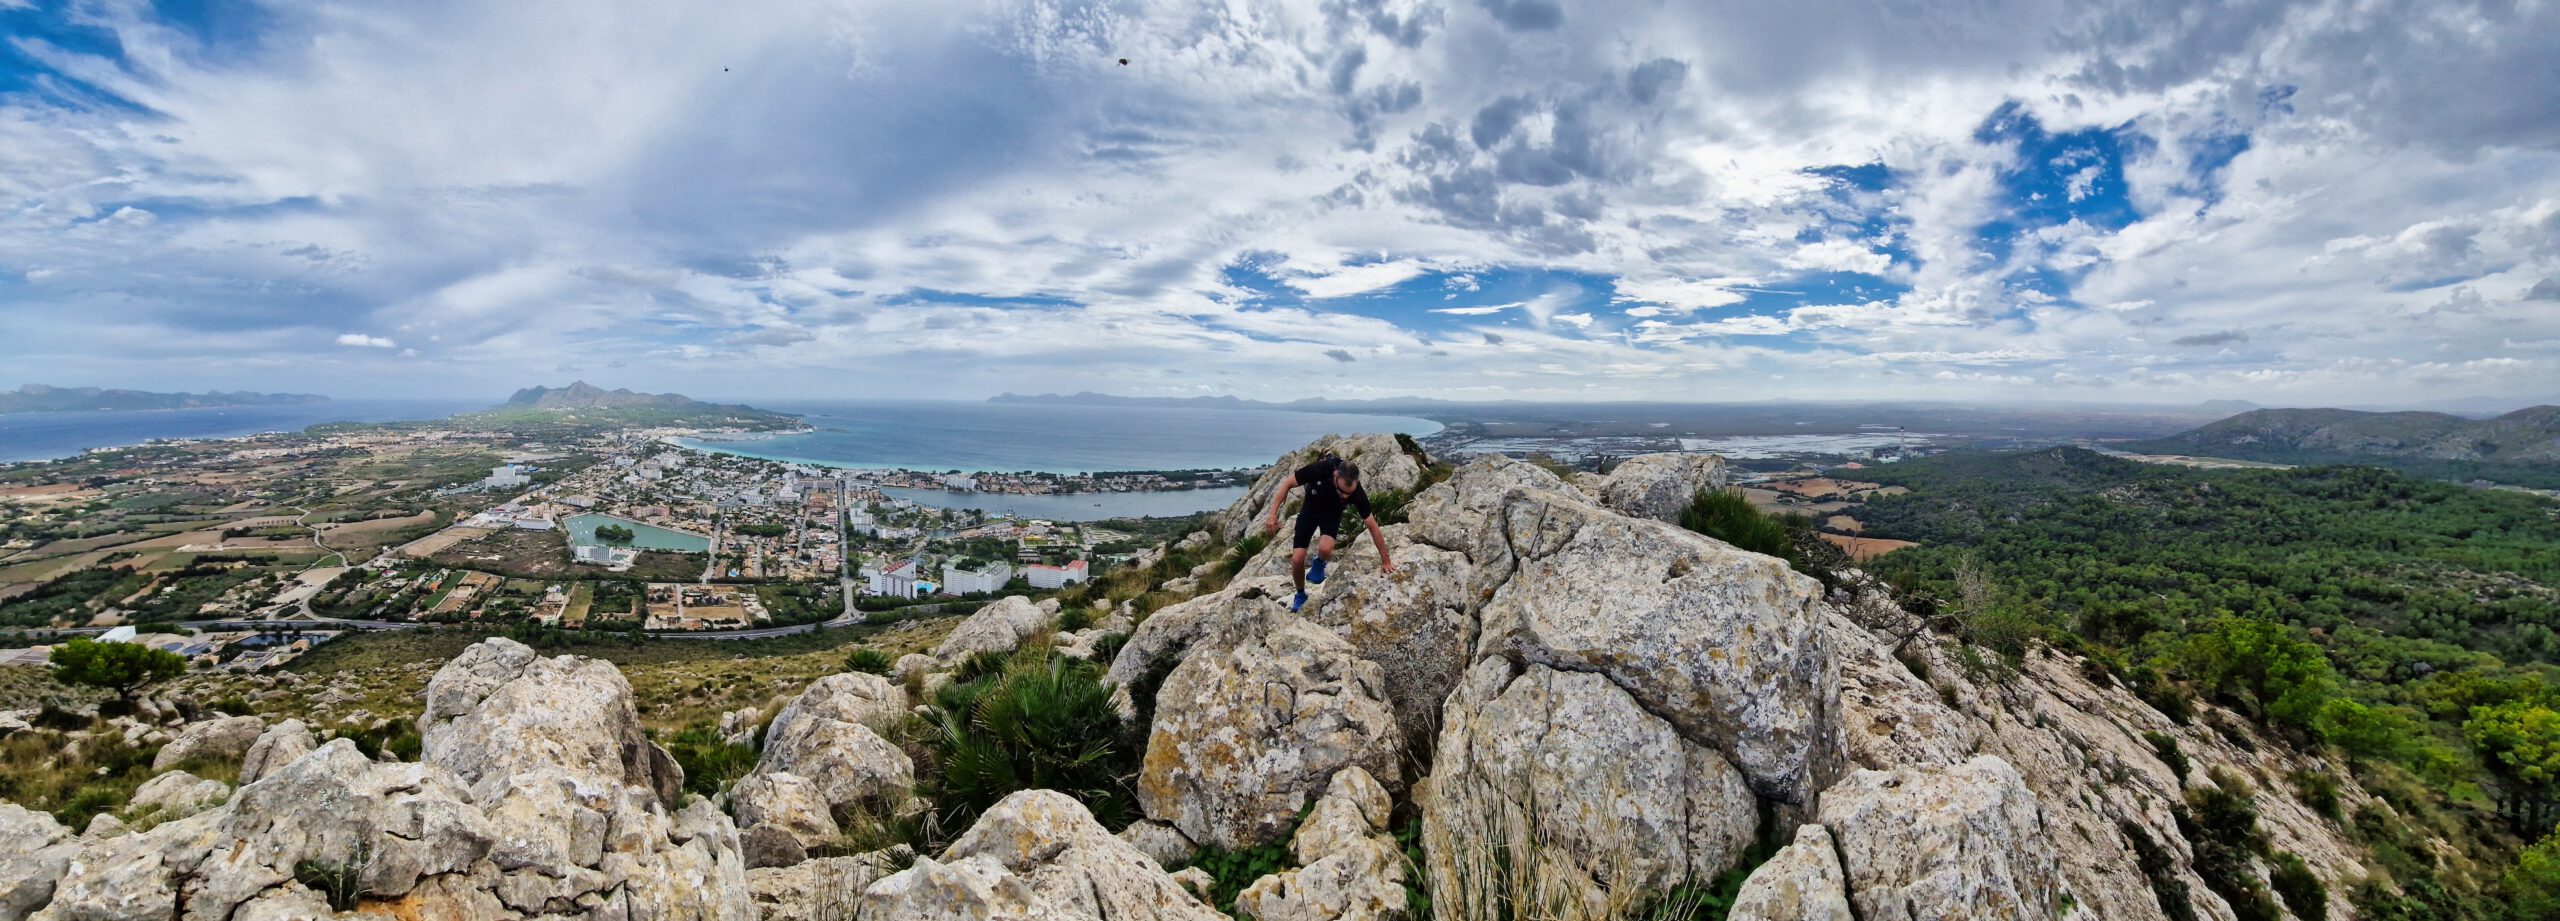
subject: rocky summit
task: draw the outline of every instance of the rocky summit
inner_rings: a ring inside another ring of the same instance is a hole
[[[2264,853],[2295,854],[2322,888],[2339,892],[2368,877],[2361,849],[2331,816],[2387,808],[2342,772],[2225,718],[2171,719],[2072,656],[2040,646],[2007,671],[1967,667],[1966,651],[1876,595],[1849,593],[1672,523],[1684,497],[1725,482],[1711,458],[1634,458],[1612,477],[1564,479],[1501,457],[1436,470],[1386,438],[1362,435],[1309,448],[1359,458],[1379,489],[1411,490],[1404,520],[1384,529],[1398,570],[1382,574],[1367,540],[1345,540],[1329,581],[1292,614],[1286,542],[1250,543],[1277,472],[1188,545],[1233,547],[1222,587],[1141,611],[1117,604],[1068,631],[1055,605],[989,604],[955,628],[939,654],[900,660],[892,677],[838,674],[781,701],[759,737],[748,713],[727,728],[758,751],[756,764],[716,797],[687,794],[678,764],[641,730],[629,686],[612,665],[490,638],[445,664],[426,687],[418,761],[376,760],[293,722],[204,721],[175,733],[185,761],[239,764],[237,788],[176,770],[151,783],[156,823],[66,829],[44,814],[0,804],[0,919],[490,918],[1195,921],[1235,916],[1267,921],[1651,917],[1720,877],[1739,876],[1731,919],[2186,919],[2243,917],[2198,867],[2214,847],[2185,816],[2188,789],[2209,784],[2254,800]],[[938,793],[894,729],[973,660],[1047,642],[1078,659],[1112,651],[1105,674],[1143,747],[1131,800],[1112,824],[1076,790],[1019,789],[994,800],[935,852],[834,850],[861,807],[922,816]],[[2313,810],[2293,784],[2328,777],[2341,809]],[[1238,862],[1194,856],[1266,854],[1269,870],[1235,879]]]

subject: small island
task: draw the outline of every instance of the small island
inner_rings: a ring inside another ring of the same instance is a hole
[[[628,544],[635,539],[636,534],[631,528],[620,525],[605,525],[597,528],[594,533],[597,539],[609,544],[619,545]]]

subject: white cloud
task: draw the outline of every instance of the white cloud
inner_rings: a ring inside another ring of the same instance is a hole
[[[2453,392],[2560,393],[2553,364],[2469,365],[2560,334],[2538,292],[2560,267],[2560,81],[2544,66],[2560,5],[2448,1],[2422,14],[2345,0],[2245,0],[2200,12],[2153,0],[1916,3],[1848,17],[1764,4],[1588,4],[1537,30],[1513,31],[1478,6],[1288,1],[1234,8],[1139,0],[1099,9],[1004,0],[918,5],[789,0],[743,12],[655,0],[420,5],[292,4],[263,8],[267,34],[211,46],[138,3],[75,7],[125,50],[114,60],[49,46],[27,53],[63,91],[0,97],[0,273],[0,360],[34,373],[92,366],[172,389],[509,389],[568,354],[649,364],[665,384],[711,393],[803,392],[811,379],[866,393],[942,396],[1039,386],[1157,392],[1244,390],[1329,348],[1359,357],[1358,386],[1443,395],[1685,396],[1706,382],[1784,394],[1987,394],[2062,382],[2157,400],[2314,385],[2341,401]],[[2145,216],[2127,228],[2074,220],[1986,246],[1980,228],[2018,211],[2003,180],[2027,155],[1974,137],[1987,114],[2014,100],[2052,132],[2123,128],[2144,137],[2117,182],[2078,147],[2054,169],[2072,203],[2126,196]],[[1783,310],[1757,303],[1823,271],[1874,274],[1911,289]],[[1892,170],[1888,189],[1849,188],[1809,169],[1875,163]],[[329,346],[394,349],[393,338],[433,350],[385,371]],[[2199,159],[2237,131],[2248,150],[2208,175]],[[1497,319],[1452,335],[1424,313]],[[1482,291],[1517,305],[1429,307]],[[2220,350],[2174,342],[2246,331]],[[2019,352],[1991,375],[1965,358]]]

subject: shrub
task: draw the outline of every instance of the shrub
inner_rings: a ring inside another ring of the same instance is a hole
[[[2144,737],[2153,747],[2160,760],[2171,768],[2181,783],[2189,776],[2190,766],[2175,737],[2159,732],[2145,732]]]
[[[1684,528],[1722,541],[1744,550],[1776,557],[1794,563],[1795,550],[1786,525],[1782,520],[1765,515],[1750,505],[1740,492],[1701,489],[1681,513],[1679,523]]]
[[[369,849],[361,846],[354,856],[343,862],[308,860],[298,862],[294,869],[295,881],[322,895],[332,909],[338,911],[351,911],[366,892],[362,881],[369,870],[372,856]]]
[[[1134,792],[1130,784],[1144,747],[1111,704],[1112,689],[1096,665],[1056,656],[1028,656],[982,682],[956,682],[941,694],[940,732],[930,740],[942,770],[932,785],[933,799],[940,807],[943,828],[966,828],[1004,796],[1025,789],[1057,789],[1083,802],[1107,828],[1123,825],[1134,816]]]
[[[2298,919],[2326,919],[2327,894],[2322,884],[2299,855],[2280,851],[2273,854],[2271,880],[2274,888],[2288,910]]]
[[[2333,776],[2308,769],[2292,772],[2291,778],[2298,791],[2299,799],[2317,813],[2333,821],[2343,821],[2342,807],[2339,784]]]
[[[255,711],[253,706],[244,696],[234,694],[213,701],[207,705],[208,709],[230,716],[241,716],[254,715]]]
[[[1115,660],[1120,650],[1124,648],[1130,637],[1126,632],[1114,632],[1097,637],[1092,645],[1093,653],[1091,660],[1106,667]]]
[[[1080,604],[1076,605],[1062,605],[1056,624],[1057,632],[1072,633],[1089,628],[1097,619],[1096,611],[1089,605]]]
[[[873,647],[861,646],[848,651],[845,661],[846,668],[850,671],[885,676],[889,675],[894,665],[894,659],[885,651]]]
[[[2178,871],[2178,863],[2175,855],[2160,845],[2140,826],[2124,820],[2119,826],[2132,845],[2139,867],[2148,879],[2156,900],[2170,921],[2197,921],[2186,884]]]
[[[2506,874],[2505,883],[2513,907],[2519,917],[2532,918],[2560,917],[2560,833],[2554,833],[2520,852],[2517,865]]]
[[[722,737],[714,725],[706,721],[693,724],[669,739],[665,747],[683,771],[685,791],[708,797],[718,794],[739,778],[752,771],[758,760],[758,752],[752,745],[730,744]]]
[[[974,682],[981,678],[1002,673],[1011,661],[1012,655],[1006,652],[989,650],[973,653],[966,657],[952,670],[950,679],[953,684],[960,684]]]
[[[2189,789],[2186,807],[2174,813],[2182,834],[2194,848],[2193,866],[2198,876],[2230,907],[2239,921],[2277,921],[2279,909],[2253,871],[2254,857],[2264,851],[2264,842],[2257,829],[2257,812],[2237,776],[2217,770],[2212,785]]]

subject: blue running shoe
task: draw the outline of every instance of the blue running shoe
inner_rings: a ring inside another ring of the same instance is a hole
[[[1290,610],[1294,613],[1300,611],[1308,599],[1308,594],[1304,590],[1296,591]]]
[[[1328,561],[1320,557],[1313,562],[1307,575],[1307,581],[1313,584],[1322,584],[1325,580],[1325,574]]]

